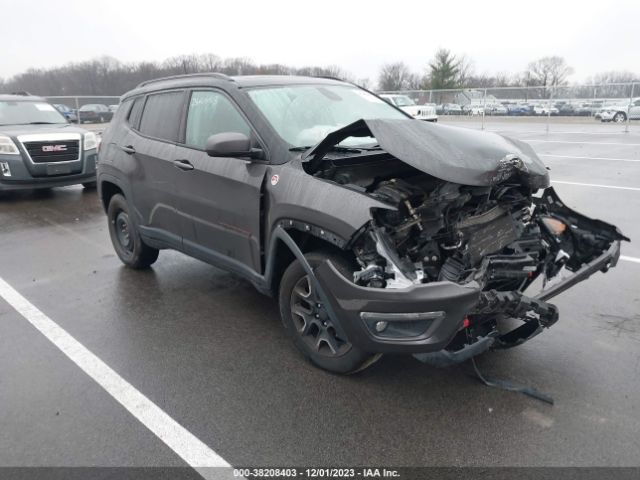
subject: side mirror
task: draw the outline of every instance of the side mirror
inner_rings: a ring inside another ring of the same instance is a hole
[[[251,141],[249,137],[244,134],[237,132],[224,132],[212,135],[207,139],[205,151],[208,155],[214,157],[234,157],[255,159],[259,159],[263,158],[263,150],[251,147]]]

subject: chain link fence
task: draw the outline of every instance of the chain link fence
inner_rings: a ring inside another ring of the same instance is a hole
[[[613,83],[598,85],[582,85],[547,87],[504,87],[427,90],[384,91],[378,93],[405,95],[419,105],[431,104],[435,107],[441,121],[463,123],[483,129],[492,125],[502,128],[507,124],[524,123],[539,124],[541,129],[549,131],[557,125],[577,125],[584,130],[600,123],[609,124],[611,130],[629,132],[631,128],[640,129],[640,83]]]
[[[567,124],[572,128],[591,129],[600,124],[607,124],[608,131],[640,131],[640,83],[613,83],[597,85],[580,85],[549,87],[499,87],[434,90],[417,90],[385,91],[380,93],[408,96],[417,105],[429,104],[434,106],[441,122],[458,123],[475,128],[508,128],[509,124],[526,123],[547,132],[567,130]],[[81,123],[90,122],[109,121],[118,106],[120,97],[116,96],[48,96],[48,100],[67,112],[65,116],[72,121],[78,121],[78,110]],[[89,110],[99,104],[101,110],[107,109],[110,113],[90,117],[82,114],[83,110]]]

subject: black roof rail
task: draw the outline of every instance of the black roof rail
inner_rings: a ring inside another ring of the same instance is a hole
[[[32,94],[26,91],[17,91],[15,92],[11,92],[12,95],[23,96],[32,96]]]
[[[353,82],[347,80],[332,76],[328,75],[315,75],[312,77],[319,78],[333,80],[339,81],[345,83],[349,83],[353,84]]]
[[[163,77],[159,78],[145,81],[141,82],[136,88],[139,88],[150,84],[168,80],[178,79],[185,78],[192,78],[196,77],[215,78],[230,81],[235,81],[229,76],[221,73],[211,72],[200,73],[184,74]]]

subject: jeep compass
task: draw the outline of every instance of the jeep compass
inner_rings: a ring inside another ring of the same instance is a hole
[[[558,321],[559,310],[548,300],[593,274],[616,265],[624,237],[616,227],[570,210],[551,187],[547,169],[529,145],[500,135],[418,121],[367,90],[333,79],[280,76],[229,77],[219,74],[196,74],[148,81],[126,94],[104,136],[98,170],[98,189],[107,214],[110,237],[121,262],[132,268],[146,268],[156,261],[160,249],[174,249],[246,278],[261,291],[278,298],[283,325],[303,355],[321,368],[345,374],[363,369],[385,353],[406,353],[439,365],[460,362],[492,348],[508,348],[527,341]]]

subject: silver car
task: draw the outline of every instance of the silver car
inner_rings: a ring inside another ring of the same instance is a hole
[[[599,113],[600,120],[603,122],[614,122],[619,123],[627,121],[627,119],[634,120],[640,119],[640,97],[634,98],[630,104],[626,104],[612,105],[602,108]]]

